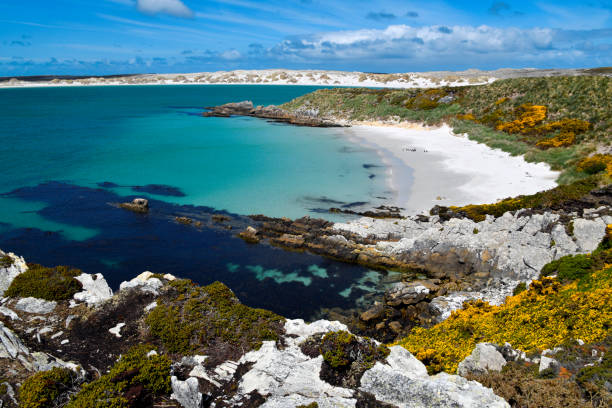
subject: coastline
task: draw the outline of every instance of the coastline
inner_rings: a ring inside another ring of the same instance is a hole
[[[550,170],[549,166],[543,163],[527,163],[522,156],[514,156],[469,139],[466,135],[453,133],[448,124],[434,129],[413,123],[356,122],[341,131],[344,135],[360,144],[378,151],[388,169],[389,186],[395,192],[393,204],[403,208],[405,214],[416,214],[429,211],[435,204],[442,206],[492,203],[508,197],[524,194],[530,194],[556,187],[556,180],[560,172]]]

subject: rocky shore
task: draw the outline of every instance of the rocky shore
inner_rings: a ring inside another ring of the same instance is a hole
[[[274,105],[264,106],[254,106],[251,101],[243,101],[241,102],[224,104],[219,106],[207,107],[208,111],[203,113],[203,116],[208,117],[250,116],[265,119],[276,122],[286,123],[298,126],[319,127],[342,127],[343,125],[339,124],[335,121],[318,117],[317,112],[301,111],[297,113],[291,113]]]
[[[564,256],[591,252],[596,249],[612,219],[612,191],[607,188],[598,190],[588,197],[556,208],[507,212],[498,217],[490,216],[479,222],[443,209],[434,209],[434,215],[421,215],[396,219],[382,219],[367,217],[345,223],[335,223],[307,217],[296,220],[252,216],[254,224],[239,234],[242,238],[251,243],[267,243],[287,249],[305,251],[347,262],[360,264],[373,268],[400,271],[404,278],[385,293],[383,299],[350,323],[353,329],[384,341],[390,341],[409,332],[416,325],[430,325],[445,319],[467,300],[481,299],[492,304],[501,304],[520,284],[527,284],[538,278],[543,265]]]
[[[105,401],[121,401],[120,407],[140,407],[145,406],[199,408],[203,406],[228,407],[286,407],[307,406],[330,407],[507,407],[508,403],[477,382],[446,373],[430,376],[422,363],[400,346],[387,348],[371,340],[350,334],[342,323],[322,320],[307,324],[302,320],[288,320],[270,313],[242,306],[229,289],[219,283],[200,288],[173,276],[144,272],[132,280],[122,283],[119,291],[113,294],[102,275],[79,274],[73,278],[80,283],[76,293],[61,300],[47,300],[35,297],[3,297],[0,309],[0,377],[3,389],[0,399],[5,407],[25,406],[34,398],[47,398],[48,403],[72,407],[94,407]],[[37,268],[27,266],[21,257],[0,252],[3,263],[0,269],[0,283],[14,291],[16,279],[27,279]],[[203,332],[193,328],[183,347],[175,342],[193,312]],[[60,384],[51,378],[61,374],[70,379],[70,384]],[[175,317],[155,320],[168,310],[174,310]],[[35,381],[45,381],[45,389],[37,390]],[[54,272],[49,272],[49,284],[58,277]],[[141,355],[135,362],[129,363],[134,355]]]

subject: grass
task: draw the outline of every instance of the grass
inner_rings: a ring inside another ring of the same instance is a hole
[[[548,163],[554,170],[563,171],[557,182],[564,184],[586,177],[588,173],[575,168],[578,162],[596,150],[598,145],[610,145],[612,130],[612,78],[599,76],[575,76],[570,77],[520,78],[501,80],[485,85],[428,89],[383,89],[349,88],[319,90],[295,99],[281,106],[286,110],[295,111],[304,108],[318,108],[320,116],[358,121],[397,120],[422,122],[429,125],[448,123],[456,133],[467,133],[469,138],[514,155],[523,155],[527,161]]]

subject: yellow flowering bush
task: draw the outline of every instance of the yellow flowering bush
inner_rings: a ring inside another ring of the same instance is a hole
[[[578,170],[591,174],[595,174],[601,172],[605,170],[608,175],[612,177],[612,155],[608,154],[595,154],[595,155],[585,158],[580,161],[577,166]]]
[[[546,119],[547,111],[547,107],[542,105],[524,104],[518,107],[515,112],[517,117],[515,120],[497,125],[497,130],[504,131],[508,133],[522,133],[527,128],[532,128]]]
[[[544,149],[556,147],[564,147],[573,145],[576,139],[575,133],[571,132],[563,132],[558,135],[551,138],[544,139],[536,143],[536,146]]]
[[[554,347],[573,339],[581,339],[587,343],[596,342],[611,334],[612,326],[612,286],[612,268],[607,266],[589,275],[589,285],[580,289],[576,282],[563,286],[554,278],[545,277],[540,280],[533,281],[528,290],[507,298],[505,303],[499,306],[494,306],[482,301],[465,302],[463,309],[454,311],[448,319],[428,329],[416,328],[405,338],[395,343],[403,346],[427,365],[430,373],[445,371],[451,373],[456,372],[458,363],[470,354],[478,342],[492,342],[498,344],[509,342],[512,346],[528,353]]]

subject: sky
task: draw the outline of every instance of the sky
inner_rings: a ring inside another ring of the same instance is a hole
[[[612,66],[612,0],[564,1],[483,1],[304,0],[3,0],[0,4],[0,76],[67,74],[72,75],[98,75],[140,73],[178,73],[241,69],[283,68],[288,69],[331,69],[370,72],[411,72],[416,71],[515,68],[558,68]]]

